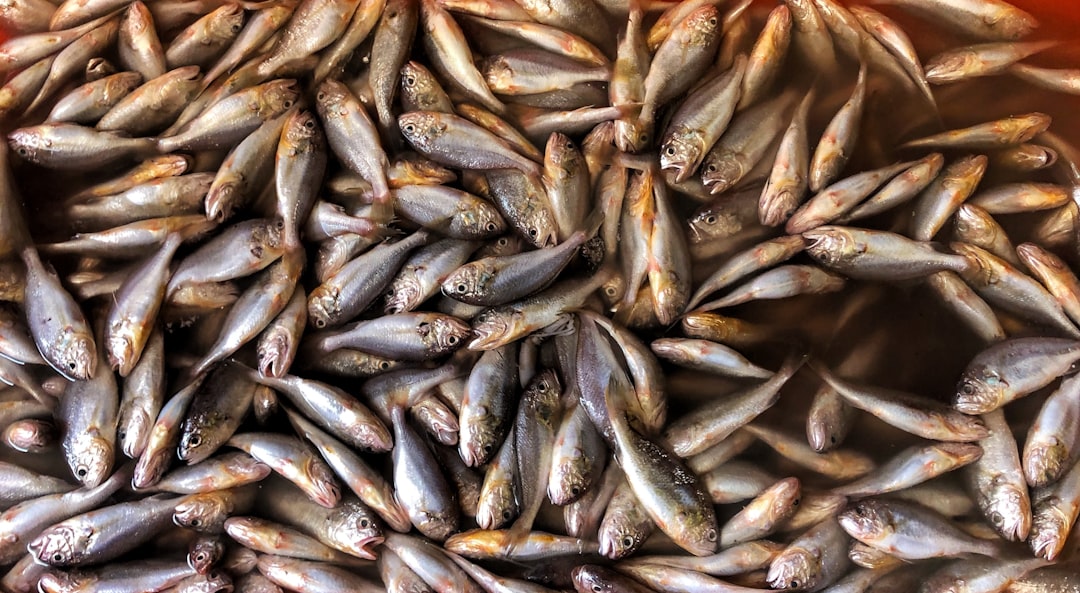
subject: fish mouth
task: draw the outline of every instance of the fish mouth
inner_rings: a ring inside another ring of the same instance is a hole
[[[384,543],[385,537],[381,535],[373,535],[357,540],[353,546],[353,553],[361,558],[369,560],[377,560],[377,555],[373,549]]]

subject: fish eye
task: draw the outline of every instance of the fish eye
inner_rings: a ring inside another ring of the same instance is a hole
[[[205,561],[206,557],[205,554],[200,552],[196,555],[195,559],[197,562],[201,562]]]
[[[571,494],[575,497],[579,495],[581,491],[580,487],[576,486],[572,486],[570,490]]]
[[[1004,518],[999,512],[996,511],[991,514],[990,519],[993,524],[998,525],[1002,523]]]
[[[304,126],[306,129],[311,130],[315,129],[315,124],[314,120],[310,119],[309,118],[306,122],[305,120]]]
[[[198,518],[194,518],[189,521],[189,525],[192,527],[198,527],[201,525],[201,521]]]
[[[548,389],[548,383],[545,381],[541,381],[537,386],[540,391],[547,391]]]
[[[633,546],[634,542],[634,541],[633,537],[629,536],[625,536],[622,540],[622,544],[624,548],[629,548]]]
[[[317,101],[322,102],[327,98],[327,96],[325,92],[321,91],[317,93],[316,98]]]
[[[370,520],[366,518],[362,518],[359,522],[360,527],[363,528],[367,528],[371,525]]]
[[[713,27],[714,27],[718,24],[717,18],[713,17],[708,20],[708,24]]]
[[[717,535],[716,530],[710,528],[706,533],[706,539],[711,542],[712,542],[716,541]]]
[[[489,453],[491,452],[493,448],[491,444],[484,444],[482,448],[484,452],[485,453]]]
[[[88,473],[88,469],[84,466],[81,466],[76,469],[76,475],[80,478],[81,478],[85,477]]]
[[[497,242],[498,246],[503,247],[507,246],[509,242],[507,238],[503,237],[501,237]]]
[[[61,553],[55,553],[52,557],[53,561],[58,563],[62,561],[63,557]]]
[[[68,364],[69,369],[74,370],[75,370],[77,365],[76,364],[74,361],[69,361]]]
[[[28,156],[29,152],[28,148],[23,147],[19,147],[16,151],[18,155],[24,157]]]
[[[537,229],[533,228],[529,228],[528,232],[531,237],[535,237],[539,234],[538,233]]]
[[[497,225],[493,222],[488,222],[485,227],[485,229],[489,232],[493,232],[497,231]]]
[[[705,218],[705,219],[706,224],[713,225],[711,224],[716,224],[718,218],[714,215],[709,215],[709,216]]]
[[[960,392],[964,395],[973,395],[975,392],[974,386],[970,383],[966,382],[960,386]]]
[[[233,33],[238,33],[241,29],[241,25],[237,23],[238,24],[233,24],[230,28]]]
[[[798,581],[792,580],[790,584],[790,588],[797,588],[800,586],[799,585]]]
[[[403,127],[403,131],[410,134],[414,132],[416,128],[414,124],[409,123],[404,126]]]
[[[389,361],[383,361],[379,363],[379,368],[382,370],[386,370],[390,368],[390,364]]]
[[[608,296],[613,297],[617,294],[617,289],[616,291],[615,287],[610,286],[605,288],[605,292]]]
[[[406,77],[405,77],[404,81],[406,85],[411,86],[415,85],[416,81],[416,80],[415,76],[411,75]]]
[[[670,146],[665,150],[665,154],[669,156],[674,156],[676,152],[675,148]]]
[[[505,520],[509,520],[511,518],[511,514],[509,510],[503,510],[502,514],[502,518]]]
[[[455,288],[458,293],[464,293],[468,290],[466,285],[462,283],[463,284],[458,284]]]
[[[326,321],[322,319],[315,319],[315,324],[317,328],[324,328],[326,325]]]
[[[706,166],[706,171],[709,173],[714,173],[718,170],[715,164],[710,164]]]
[[[190,447],[199,447],[201,444],[201,437],[197,435],[193,435],[188,439],[188,443]]]
[[[286,110],[287,109],[291,108],[293,104],[292,100],[287,99],[283,102],[283,106]]]
[[[643,132],[638,137],[639,142],[643,143],[648,141],[649,140],[649,136],[648,134]]]
[[[452,336],[448,336],[447,340],[450,345],[455,345],[458,341],[458,340],[457,336],[451,335]]]

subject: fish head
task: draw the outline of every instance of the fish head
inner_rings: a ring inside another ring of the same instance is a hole
[[[719,542],[719,536],[716,519],[712,504],[701,505],[701,510],[682,510],[675,514],[675,520],[668,525],[664,533],[675,533],[673,538],[680,547],[696,556],[708,556],[716,553]]]
[[[704,149],[689,131],[678,130],[667,135],[660,150],[660,169],[673,171],[675,175],[675,183],[681,183],[687,180],[696,169]]]
[[[429,105],[436,101],[435,95],[440,94],[442,90],[430,72],[423,66],[416,62],[410,61],[401,68],[401,88],[403,100],[418,106]]]
[[[40,534],[27,545],[27,550],[39,563],[51,566],[62,567],[78,564],[82,558],[82,552],[95,534],[91,527],[77,523],[69,523],[65,522],[53,526]]]
[[[601,285],[601,295],[606,305],[612,307],[624,297],[627,288],[625,276],[621,273],[615,273]]]
[[[436,314],[431,316],[417,324],[417,330],[429,352],[434,355],[440,356],[454,351],[461,347],[472,332],[472,328],[465,322],[452,316]]]
[[[111,442],[93,430],[75,437],[65,452],[69,466],[78,481],[88,488],[96,487],[107,479],[112,469],[114,454],[114,449]]]
[[[649,530],[643,530],[623,514],[614,513],[605,517],[599,532],[599,551],[603,556],[615,560],[628,556],[638,549],[649,534]]]
[[[297,81],[290,79],[279,79],[267,83],[259,97],[259,111],[266,120],[283,113],[292,107],[298,99],[300,90]]]
[[[783,224],[795,214],[801,202],[801,197],[796,193],[795,188],[785,186],[778,188],[774,188],[762,194],[759,206],[759,221],[766,226],[776,227]]]
[[[488,484],[484,483],[486,487],[483,491],[479,501],[475,518],[480,528],[490,530],[498,529],[507,524],[517,515],[518,508],[512,483]]]
[[[472,332],[474,338],[469,345],[470,350],[486,350],[499,347],[512,330],[523,323],[522,315],[518,312],[502,309],[489,308],[481,312],[474,318]]]
[[[994,8],[992,12],[982,18],[985,24],[994,28],[1000,34],[1002,39],[1013,40],[1019,40],[1031,34],[1039,25],[1038,20],[1031,15],[1011,5],[1001,5]]]
[[[515,254],[522,252],[524,239],[519,234],[509,234],[501,236],[494,240],[487,242],[474,253],[474,258],[478,261],[488,257],[502,256]]]
[[[615,123],[614,142],[621,152],[636,153],[645,149],[650,143],[652,139],[652,122],[635,118],[618,119]]]
[[[657,274],[650,274],[650,282],[652,282],[654,308],[657,318],[662,325],[669,325],[677,320],[677,316],[681,314],[688,301],[690,288],[689,279],[683,278],[675,271],[669,269]]]
[[[213,570],[206,574],[197,574],[187,578],[182,583],[178,588],[186,592],[193,593],[227,593],[233,591],[233,585],[232,580],[225,571],[219,570]]]
[[[870,545],[888,535],[891,523],[887,510],[880,505],[878,501],[871,499],[856,501],[851,504],[837,516],[839,524],[849,536],[865,544]]]
[[[791,515],[798,506],[801,496],[801,485],[799,479],[794,477],[789,477],[778,482],[770,488],[772,495],[769,500],[769,506],[767,515],[771,517],[783,517]]]
[[[194,543],[189,551],[187,559],[189,566],[199,574],[209,576],[209,570],[220,560],[224,553],[225,549],[221,539],[210,537],[200,537]]]
[[[958,80],[965,77],[968,73],[980,66],[982,60],[977,52],[958,50],[940,55],[927,62],[925,69],[925,76],[936,84]]]
[[[351,94],[347,86],[338,80],[330,79],[325,79],[318,87],[316,93],[316,108],[321,118],[325,121],[330,117],[335,117],[343,115],[347,112],[346,104],[351,100]]]
[[[505,436],[504,419],[500,418],[486,407],[487,406],[473,406],[463,409],[459,423],[458,447],[461,458],[469,467],[478,467],[488,462],[496,454],[499,444],[500,438]]]
[[[418,521],[414,519],[414,523],[417,529],[425,536],[434,541],[441,542],[446,540],[459,529],[459,517],[456,508],[451,510],[442,511],[426,510],[422,511]]]
[[[695,212],[688,222],[689,228],[689,239],[692,244],[699,244],[731,236],[741,231],[744,227],[743,223],[735,213],[731,211],[723,202],[706,205]]]
[[[487,85],[491,88],[493,92],[508,94],[517,94],[521,89],[520,85],[515,84],[515,72],[509,62],[504,56],[498,55],[493,55],[484,60],[480,66],[480,70]]]
[[[90,572],[76,571],[48,571],[41,575],[38,584],[38,592],[43,593],[76,593],[89,590],[98,578]]]
[[[176,506],[173,516],[173,522],[179,526],[201,532],[207,532],[212,533],[220,530],[228,517],[230,509],[222,497],[208,494],[195,494],[184,499]]]
[[[402,114],[398,119],[399,129],[412,146],[422,153],[429,149],[437,138],[444,134],[447,127],[439,113],[433,112],[417,111]]]
[[[687,45],[692,46],[704,46],[714,42],[720,33],[721,20],[719,10],[715,5],[709,4],[691,12],[677,27],[688,32]]]
[[[308,300],[308,314],[311,322],[317,329],[323,329],[330,325],[340,311],[338,300],[339,293],[337,289],[327,284],[323,284],[311,291]]]
[[[771,587],[775,589],[813,589],[820,577],[822,567],[820,558],[805,548],[797,547],[792,547],[787,549],[774,559],[770,565],[766,578]]]
[[[1042,441],[1033,443],[1029,437],[1029,442],[1025,444],[1025,449],[1023,453],[1023,466],[1028,483],[1035,488],[1045,486],[1057,480],[1066,468],[1071,457],[1068,444],[1054,437],[1051,442]]]
[[[1004,538],[1010,541],[1025,541],[1031,529],[1032,517],[1030,501],[1026,486],[1007,483],[1000,483],[995,486],[985,507],[985,514],[997,532]]]
[[[412,407],[411,411],[417,418],[433,435],[439,443],[450,446],[458,444],[459,426],[458,417],[450,409],[440,402],[429,400],[423,400]],[[389,451],[392,446],[385,447],[385,451]]]
[[[122,377],[126,377],[131,371],[137,361],[137,353],[135,347],[135,340],[132,334],[134,330],[130,325],[123,323],[113,327],[107,336],[105,345],[109,364],[112,370],[117,370]]]
[[[333,508],[338,505],[341,497],[341,492],[334,474],[330,468],[320,460],[313,458],[306,466],[303,479],[307,486],[306,491],[313,500],[320,505],[327,508]]]
[[[462,217],[462,232],[470,238],[483,239],[499,235],[508,229],[505,221],[497,209],[492,205],[486,202],[479,202],[476,207],[469,210],[467,217]]]
[[[287,365],[290,360],[291,340],[285,331],[267,331],[259,341],[257,347],[258,365],[259,373],[265,376],[281,378],[287,373]]]
[[[213,23],[216,34],[220,36],[223,40],[228,40],[240,32],[243,27],[245,13],[243,7],[239,4],[227,4],[216,10],[216,18]]]
[[[584,170],[584,156],[575,143],[565,134],[555,132],[550,135],[545,147],[545,161],[553,166],[561,175],[572,175]]]
[[[216,429],[217,423],[204,416],[202,421],[192,421],[186,422],[177,448],[177,454],[180,459],[190,464],[199,462],[211,453],[216,440],[211,436]]]
[[[81,332],[67,331],[61,338],[59,343],[48,345],[51,356],[47,357],[53,364],[55,370],[70,380],[78,380],[82,381],[91,379],[95,375],[98,360],[97,349],[92,337]]]
[[[485,300],[492,297],[491,290],[491,282],[495,276],[493,266],[483,260],[467,263],[453,272],[444,281],[441,286],[442,293],[448,297],[468,303],[481,299]]]
[[[412,157],[398,157],[391,165],[392,169],[397,172],[408,184],[446,184],[456,180],[457,176],[454,172],[429,159],[414,156]]]
[[[981,241],[992,240],[993,228],[989,223],[988,219],[989,215],[986,211],[979,207],[971,204],[963,204],[956,212],[955,228],[957,233],[970,241],[979,240]]]
[[[231,217],[235,206],[240,199],[240,180],[215,183],[205,197],[205,205],[207,217],[220,223]]]
[[[1067,517],[1057,512],[1040,512],[1035,514],[1031,527],[1028,542],[1030,548],[1035,556],[1043,558],[1049,561],[1054,561],[1063,549],[1066,539],[1070,532],[1071,524]]]
[[[810,256],[831,268],[844,268],[867,251],[867,245],[856,240],[853,235],[842,227],[826,226],[821,226],[801,233],[805,240],[809,241],[806,251]]]
[[[45,133],[40,129],[35,127],[16,129],[8,134],[8,142],[11,150],[21,158],[28,161],[33,162],[37,160],[39,152],[48,151],[52,143]]]
[[[572,571],[571,576],[576,590],[580,592],[607,593],[618,593],[622,589],[617,585],[618,581],[610,578],[607,570],[599,566],[586,564],[575,567]]]
[[[377,557],[371,549],[381,544],[385,538],[373,514],[357,500],[350,500],[343,503],[331,516],[328,528],[331,541],[335,542],[344,550],[359,557],[373,560]]]
[[[422,291],[415,269],[406,269],[395,279],[387,295],[383,311],[387,314],[396,314],[410,311],[417,307],[426,295]]]
[[[564,506],[578,499],[592,485],[592,463],[586,456],[585,451],[579,447],[574,447],[568,456],[553,465],[547,491],[549,499],[552,503],[558,506]]]
[[[522,216],[516,225],[528,242],[538,249],[553,246],[558,243],[557,227],[554,216],[548,207],[537,200]]]
[[[319,149],[322,143],[322,132],[318,121],[314,114],[307,110],[295,111],[289,116],[279,142],[279,149],[291,154],[309,153]]]
[[[651,342],[650,347],[655,354],[663,359],[679,364],[697,364],[696,355],[688,350],[682,339],[678,339],[661,338]]]
[[[359,421],[354,423],[352,434],[353,440],[361,445],[362,450],[379,453],[391,451],[393,447],[393,437],[389,429],[380,421],[376,418],[366,421]],[[456,426],[454,431],[456,435]]]
[[[961,377],[954,400],[954,406],[956,410],[964,414],[975,415],[988,413],[1000,407],[1005,398],[1009,385],[996,371],[984,365],[978,365],[966,370]]]

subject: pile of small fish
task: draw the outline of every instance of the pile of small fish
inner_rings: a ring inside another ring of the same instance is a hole
[[[0,114],[8,143],[0,149],[0,336],[0,411],[0,589],[9,593],[280,592],[589,592],[736,593],[776,589],[835,592],[1080,593],[1080,561],[1070,538],[1080,507],[1080,282],[1068,262],[1077,260],[1080,151],[1070,143],[1067,96],[1080,94],[1080,77],[1031,15],[1000,0],[880,0],[877,8],[815,0],[293,0],[8,0],[1,3]]]

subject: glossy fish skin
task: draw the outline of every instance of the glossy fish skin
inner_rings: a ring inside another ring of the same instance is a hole
[[[799,104],[787,129],[781,139],[774,162],[758,203],[758,220],[765,226],[779,226],[785,223],[795,212],[804,199],[809,187],[809,169],[810,157],[808,141],[808,115],[810,107],[816,94],[813,88]],[[808,10],[813,11],[813,6],[807,6]]]
[[[988,434],[987,429],[979,420],[953,410],[947,405],[928,398],[893,390],[861,386],[844,381],[819,365],[815,365],[815,371],[831,386],[853,406],[864,410],[901,429],[924,438],[952,442],[970,442],[985,438]]]
[[[303,59],[328,46],[345,31],[360,3],[356,0],[318,0],[300,4],[278,36],[270,52],[257,66],[256,74],[263,79],[269,78],[283,68]]]
[[[396,499],[391,485],[369,466],[361,458],[330,435],[320,430],[313,424],[297,414],[289,411],[289,420],[320,452],[326,462],[355,494],[394,529],[405,532],[410,528],[409,518]]]
[[[250,409],[256,385],[244,376],[243,370],[236,365],[228,364],[215,369],[200,388],[188,409],[182,427],[176,455],[189,465],[204,461],[226,442],[237,430]]]
[[[616,459],[624,471],[638,501],[660,529],[687,551],[699,557],[714,553],[718,543],[718,527],[714,510],[702,489],[698,478],[676,457],[662,447],[640,435],[631,428],[625,416],[623,404],[615,400],[627,386],[610,383],[602,385],[604,402],[613,432],[609,439]]]
[[[831,517],[824,520],[797,538],[775,557],[769,567],[767,578],[770,585],[775,588],[803,588],[810,589],[836,581],[848,567],[849,563],[846,553],[847,536],[836,519]]]
[[[782,431],[756,422],[745,426],[741,429],[750,433],[787,459],[810,470],[837,480],[847,480],[859,478],[874,469],[875,463],[863,453],[850,449],[836,449],[823,453],[819,453],[810,447],[803,439],[794,437]]]
[[[553,213],[547,199],[546,191],[539,177],[528,175],[515,170],[493,170],[486,173],[485,178],[488,183],[492,200],[503,215],[507,222],[517,230],[520,236],[538,249],[554,245],[558,242],[558,230]]]
[[[838,219],[838,223],[845,224],[881,213],[914,198],[936,179],[944,163],[944,156],[940,153],[933,153],[915,162],[910,168],[896,176],[874,194],[843,216]]]
[[[176,499],[156,496],[150,498],[107,506],[75,516],[48,527],[29,543],[27,548],[38,562],[56,567],[78,566],[98,563],[115,558],[137,547],[157,534],[170,523]]]
[[[488,57],[480,66],[480,70],[489,89],[493,92],[506,96],[539,94],[568,87],[574,84],[610,80],[611,72],[607,66],[597,66],[585,65],[575,60],[545,50],[529,48],[505,51]]]
[[[858,128],[862,119],[866,94],[866,69],[864,64],[860,69],[858,79],[851,97],[838,111],[825,130],[811,158],[809,173],[809,187],[812,192],[820,191],[835,180],[846,166],[858,137]]]
[[[550,480],[551,461],[557,426],[562,410],[560,400],[563,391],[557,376],[553,370],[549,369],[534,375],[525,387],[520,399],[518,413],[514,422],[513,437],[515,441],[517,488],[521,514],[510,528],[513,533],[523,533],[531,529],[546,495],[546,485]]]
[[[977,444],[963,443],[933,443],[922,447],[911,447],[899,452],[888,462],[869,474],[854,482],[832,489],[832,492],[854,499],[892,492],[925,482],[940,475],[977,461],[982,455],[982,450]]]
[[[1051,122],[1050,116],[1036,112],[992,121],[964,128],[953,130],[907,142],[900,147],[908,149],[945,148],[963,150],[989,150],[1003,148],[1024,143],[1046,130]]]
[[[175,524],[204,534],[219,535],[225,531],[225,523],[230,516],[250,511],[254,501],[257,489],[253,487],[238,487],[229,489],[207,491],[186,496],[177,503],[173,518]]]
[[[458,441],[461,458],[468,466],[477,467],[488,462],[496,452],[508,433],[512,422],[515,396],[519,388],[518,370],[517,366],[519,349],[515,342],[484,352],[470,373],[459,408],[460,433]]]
[[[471,240],[487,239],[503,233],[507,228],[506,223],[496,208],[489,202],[470,193],[440,185],[408,185],[392,191],[395,211],[401,216],[435,232],[454,239]]]
[[[398,125],[403,135],[416,150],[428,158],[446,165],[464,169],[495,169],[516,168],[526,175],[539,176],[542,171],[537,163],[521,155],[506,141],[483,128],[465,119],[452,114],[428,111],[407,112],[398,118]],[[473,150],[463,151],[463,146],[470,146]]]
[[[150,218],[190,215],[197,214],[214,176],[208,173],[195,173],[190,175],[172,176],[152,180],[111,196],[67,205],[65,209],[68,216],[76,221],[73,226],[79,229],[96,229],[134,223]]]
[[[697,8],[675,25],[671,33],[656,49],[644,81],[643,107],[638,121],[651,122],[659,105],[686,91],[707,67],[718,47],[720,40],[720,16],[717,7],[707,4]]]
[[[294,590],[315,590],[319,588],[355,591],[359,593],[374,593],[383,589],[378,584],[363,578],[344,568],[330,565],[322,562],[313,562],[278,556],[265,556],[260,556],[258,563],[259,571],[276,584]]]
[[[1070,201],[1069,188],[1060,185],[1045,183],[1017,183],[1015,184],[1005,184],[990,190],[977,194],[970,199],[971,203],[981,207],[991,214],[1010,214],[1050,209],[1061,207]]]
[[[272,179],[271,167],[274,163],[274,157],[281,133],[288,116],[287,112],[261,124],[236,145],[220,166],[205,200],[206,218],[222,221],[232,217],[235,210],[254,200],[254,194]],[[250,220],[233,227],[238,229],[247,224],[256,224]],[[285,248],[278,235],[276,242],[280,243],[279,252]],[[278,233],[284,228],[284,221],[280,221]]]
[[[275,481],[266,485],[267,493],[256,500],[256,510],[282,521],[317,539],[325,545],[359,558],[370,559],[374,554],[366,547],[378,542],[383,535],[375,517],[368,508],[352,497],[347,497],[335,508],[326,508],[314,502],[302,492],[286,483]]]
[[[852,504],[839,515],[839,523],[847,533],[857,540],[906,560],[956,556],[966,554],[978,554],[995,557],[1000,547],[998,541],[977,539],[961,531],[935,512],[916,504],[884,499],[866,499]]]
[[[1046,399],[1028,432],[1022,451],[1022,466],[1028,485],[1035,489],[1053,484],[1069,469],[1069,465],[1077,458],[1077,442],[1080,437],[1075,425],[1080,419],[1076,393],[1080,385],[1080,380],[1074,377],[1069,377]]]
[[[202,81],[198,67],[190,66],[179,68],[166,72],[155,78],[144,80],[143,84],[124,97],[105,113],[96,123],[97,129],[122,131],[132,134],[140,134],[158,131],[174,121],[188,101],[192,99],[198,91]]]
[[[964,203],[956,212],[954,223],[954,230],[957,241],[971,244],[986,250],[1006,261],[1018,269],[1022,266],[1016,250],[1009,239],[1007,233],[986,210],[973,203]]]
[[[325,138],[314,115],[307,111],[295,111],[287,119],[278,144],[274,168],[277,203],[277,213],[284,222],[283,239],[287,249],[300,247],[300,228],[309,215],[315,200],[317,189],[322,183],[327,164],[327,152]]]
[[[719,374],[745,378],[753,378],[765,380],[773,377],[774,373],[751,363],[735,350],[721,344],[705,340],[674,338],[661,338],[652,342],[651,348],[659,357],[690,368],[697,368]]]
[[[793,102],[794,94],[790,90],[767,101],[755,105],[737,114],[724,133],[704,158],[700,171],[703,184],[712,195],[720,194],[734,187],[749,174],[767,153],[775,137],[785,129],[784,118],[788,105]]]
[[[842,216],[854,208],[884,182],[915,163],[900,163],[855,174],[835,182],[817,193],[790,216],[785,225],[785,230],[789,233],[801,233],[832,221]]]
[[[300,270],[303,266],[304,254],[300,251],[290,251],[260,274],[252,285],[233,305],[222,324],[222,330],[215,342],[192,369],[192,375],[199,375],[214,364],[232,354],[255,337],[284,309],[295,290]]]
[[[48,122],[69,122],[87,124],[95,122],[124,97],[140,85],[143,77],[135,72],[121,72],[76,88],[57,101],[46,120]]]
[[[426,536],[436,541],[442,541],[458,530],[459,512],[450,487],[427,443],[408,425],[402,408],[394,407],[391,412],[393,421],[395,446],[392,452],[393,456],[395,495],[417,529]]]
[[[780,369],[759,384],[736,392],[727,394],[724,398],[698,408],[670,423],[664,433],[666,441],[676,455],[685,458],[701,453],[710,447],[721,442],[777,402],[781,388],[801,367],[807,357],[794,355],[786,359]]]
[[[1028,541],[1031,551],[1037,556],[1053,562],[1064,549],[1066,539],[1072,528],[1080,511],[1080,499],[1077,495],[1078,489],[1077,484],[1080,479],[1080,472],[1075,465],[1068,469],[1058,481],[1034,492],[1035,502],[1032,511],[1031,533]]]
[[[795,512],[800,499],[801,485],[797,478],[791,477],[778,481],[745,506],[722,526],[719,546],[726,548],[743,543],[756,541],[770,534],[779,525]]]
[[[228,146],[248,135],[266,121],[273,119],[289,110],[300,96],[296,81],[288,79],[279,79],[248,88],[226,97],[208,107],[174,134],[157,139],[156,145],[158,152],[172,152],[178,150],[205,150]]]
[[[368,321],[363,321],[345,326],[340,330],[330,331],[320,336],[315,349],[323,352],[346,348],[355,349],[384,358],[400,361],[421,361],[434,359],[459,349],[470,335],[469,325],[456,317],[437,313],[416,312],[388,315]]]
[[[118,49],[121,65],[141,74],[143,80],[150,80],[163,74],[167,71],[164,50],[155,28],[154,18],[144,3],[136,1],[130,4],[121,19],[120,24]]]
[[[742,93],[741,85],[746,69],[746,60],[740,56],[731,69],[713,79],[691,94],[672,116],[662,140],[660,158],[660,168],[674,170],[676,182],[685,181],[695,173],[709,150],[721,136],[731,120]]]
[[[1016,248],[1015,253],[1026,267],[1038,278],[1059,303],[1064,311],[1074,323],[1080,322],[1080,281],[1065,262],[1052,253],[1033,243],[1023,243]]]
[[[260,481],[268,477],[273,472],[269,466],[242,452],[231,452],[218,455],[199,463],[178,468],[167,474],[152,487],[159,490],[181,494],[197,494],[239,487]]]
[[[945,253],[926,242],[916,242],[897,234],[850,227],[822,226],[802,233],[803,238],[810,242],[806,249],[809,255],[826,266],[849,277],[873,280],[896,280],[920,278],[943,270],[962,272],[968,268],[968,261],[961,256]]]
[[[310,324],[320,329],[339,325],[355,317],[382,294],[412,250],[426,243],[430,236],[424,231],[419,231],[396,242],[382,244],[352,260],[308,295],[308,312]]]
[[[386,538],[385,546],[412,568],[431,587],[439,593],[448,593],[452,591],[458,591],[462,593],[481,593],[482,589],[435,544],[416,537],[401,534],[389,533]]]
[[[475,516],[478,526],[482,529],[501,529],[520,515],[520,506],[517,495],[518,490],[516,442],[512,427],[491,460],[486,465],[487,467],[479,493]]]
[[[461,29],[448,13],[434,0],[420,0],[422,39],[426,54],[431,58],[433,67],[441,74],[443,79],[449,81],[470,97],[497,114],[504,111],[504,106],[493,94],[473,62],[471,52]]]
[[[1029,34],[1038,26],[1038,22],[1033,16],[1018,8],[1001,0],[994,0],[986,2],[965,0],[959,3],[948,2],[940,0],[880,0],[884,4],[890,4],[913,12],[925,18],[939,19],[950,27],[977,38],[993,40],[1013,40],[1023,38]]]
[[[804,294],[819,294],[833,292],[843,289],[846,283],[844,278],[814,266],[784,265],[768,271],[734,288],[724,297],[701,305],[697,309],[706,311],[729,307],[760,299],[783,299]]]
[[[116,423],[119,404],[119,393],[115,376],[111,371],[107,371],[103,353],[99,353],[98,365],[103,370],[90,379],[68,383],[61,397],[56,415],[62,428],[61,444],[68,467],[73,475],[88,488],[93,488],[104,482],[112,472],[116,449]]]
[[[282,239],[283,222],[266,219],[253,219],[233,224],[181,261],[170,279],[167,292],[171,294],[185,285],[212,282],[221,282],[249,275],[264,269],[284,253],[285,249]],[[216,257],[221,253],[234,254],[228,258]]]
[[[299,350],[299,342],[306,327],[307,319],[306,303],[308,298],[302,287],[297,287],[290,301],[277,317],[271,322],[259,337],[257,351],[259,360],[258,369],[263,376],[278,378],[282,378],[288,373]]]
[[[980,248],[965,243],[954,243],[949,246],[954,251],[968,258],[972,265],[962,276],[984,298],[993,304],[1040,324],[1053,328],[1057,333],[1072,336],[1080,335],[1076,327],[1065,314],[1057,300],[1039,283],[1003,260]]]
[[[229,537],[244,546],[262,554],[273,554],[294,559],[316,561],[337,564],[349,564],[355,562],[354,557],[326,545],[314,538],[289,527],[255,517],[247,516],[233,516],[224,521],[224,528]],[[379,541],[380,537],[376,536],[372,540]]]
[[[114,295],[114,304],[107,319],[104,340],[110,368],[119,372],[121,377],[127,377],[138,362],[148,341],[165,295],[166,286],[169,280],[169,268],[172,258],[182,241],[182,235],[171,233],[157,254],[147,260],[131,275]]]
[[[1012,64],[1057,45],[1056,41],[1039,41],[1034,42],[990,43],[962,47],[946,51],[931,58],[926,65],[926,80],[936,85],[951,83],[970,78],[1004,73]]]
[[[244,451],[259,461],[264,463],[293,483],[315,502],[326,508],[335,508],[341,500],[340,488],[331,469],[296,437],[270,433],[242,433],[231,436],[226,444]]]

